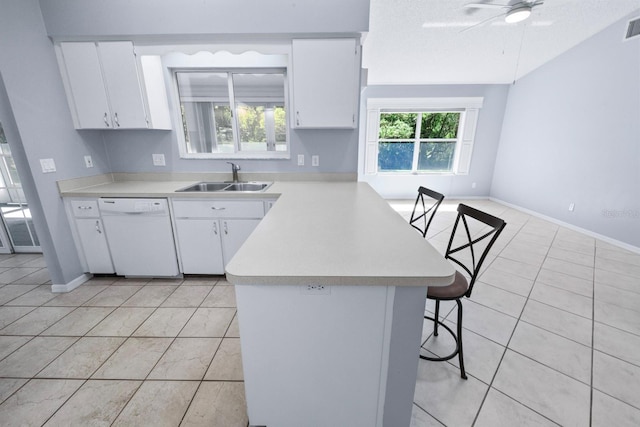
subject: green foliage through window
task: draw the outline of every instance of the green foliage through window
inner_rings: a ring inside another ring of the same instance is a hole
[[[231,158],[240,153],[263,153],[279,151],[288,152],[286,102],[286,74],[284,69],[253,69],[240,72],[220,70],[197,70],[179,71],[175,73],[180,99],[186,154],[222,154]]]
[[[461,112],[398,112],[388,113],[384,112],[380,114],[378,141],[378,170],[383,171],[448,171],[452,170],[460,122]]]

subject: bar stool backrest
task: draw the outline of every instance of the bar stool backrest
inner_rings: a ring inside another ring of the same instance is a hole
[[[427,188],[420,186],[418,190],[418,194],[411,217],[409,224],[419,231],[425,238],[429,227],[438,208],[445,196],[442,194]]]
[[[475,282],[478,276],[481,267],[487,255],[500,234],[506,225],[505,221],[492,215],[460,203],[457,209],[458,213],[453,228],[445,255],[445,258],[450,260],[462,268],[468,274],[469,285],[465,296],[470,297]],[[470,217],[484,226],[473,234],[470,229]],[[461,223],[464,227],[463,231],[458,229]],[[457,238],[462,235],[462,239]],[[456,240],[455,246],[453,241]]]

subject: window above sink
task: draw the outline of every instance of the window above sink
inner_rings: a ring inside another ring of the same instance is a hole
[[[288,115],[288,54],[273,55],[250,52],[235,55],[225,51],[213,54],[209,52],[200,52],[194,55],[174,54],[166,62],[172,76],[175,110],[179,115],[175,122],[181,124],[182,131],[176,132],[181,159],[205,159],[290,158]]]

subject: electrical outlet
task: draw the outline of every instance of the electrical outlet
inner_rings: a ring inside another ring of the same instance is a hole
[[[474,181],[471,185],[471,188],[474,189],[476,188],[476,184]]]
[[[575,205],[574,203],[570,203],[568,210],[571,212],[573,212],[574,211]]]
[[[50,158],[48,159],[40,159],[41,166],[43,174],[44,173],[49,173],[56,172],[56,168],[55,164],[54,159]]]
[[[92,162],[92,157],[89,155],[84,156],[84,158],[85,163],[86,167],[86,168],[90,168],[94,167],[93,160]]]
[[[312,158],[312,166],[316,167],[319,166],[319,155],[313,155]]]
[[[153,165],[156,166],[164,166],[166,165],[165,161],[165,157],[164,154],[152,154]]]
[[[302,294],[311,295],[330,295],[330,286],[323,285],[317,284],[312,284],[308,285],[302,285],[301,288],[301,292]]]
[[[298,166],[304,166],[305,161],[305,157],[304,154],[299,154],[298,157],[298,163],[297,161]]]

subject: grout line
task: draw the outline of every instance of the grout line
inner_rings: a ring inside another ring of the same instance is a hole
[[[590,427],[593,425],[593,412],[594,390],[594,368],[595,346],[595,297],[596,299],[595,290],[595,273],[597,253],[597,249],[594,248],[593,258],[594,260],[594,265],[592,279],[592,302],[591,306],[592,310],[591,329],[591,355],[590,378],[590,385],[589,426]]]
[[[507,342],[502,353],[502,355],[498,363],[491,379],[488,385],[488,387],[472,423],[472,427],[476,423],[482,409],[486,401],[489,391],[491,390],[496,377],[499,371],[514,333],[518,326],[520,319],[535,285],[535,279],[534,279],[528,295],[518,318]],[[508,243],[501,249],[489,265],[486,266],[485,271],[492,265],[499,256],[524,228],[529,221],[529,219],[526,220],[518,230],[518,232],[512,236]],[[539,274],[541,267],[539,267],[536,276]]]

